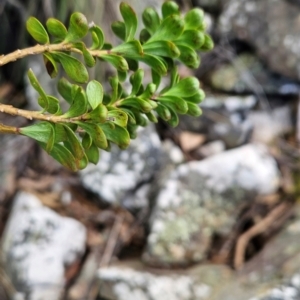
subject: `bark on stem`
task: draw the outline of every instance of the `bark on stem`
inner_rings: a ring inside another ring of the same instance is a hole
[[[10,105],[0,104],[0,112],[9,114],[15,116],[20,116],[26,118],[30,120],[36,120],[47,121],[55,123],[69,123],[77,121],[85,120],[84,115],[78,117],[70,118],[65,118],[62,116],[49,115],[41,113],[40,111],[31,111],[19,109],[14,107]],[[1,133],[1,129],[0,127],[0,131]]]
[[[0,133],[7,134],[17,134],[19,133],[19,129],[16,127],[4,125],[5,124],[0,123]]]

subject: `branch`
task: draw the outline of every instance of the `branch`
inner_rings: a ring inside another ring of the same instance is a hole
[[[23,58],[27,56],[32,55],[42,54],[46,52],[61,51],[70,51],[78,53],[82,53],[80,50],[76,49],[72,43],[61,43],[57,44],[50,44],[42,45],[38,44],[35,46],[27,48],[21,50],[19,49],[13,52],[6,55],[0,55],[0,66],[2,66],[8,63],[13,62],[19,59]],[[104,50],[91,50],[87,49],[93,57],[94,56],[101,57],[102,54],[106,54],[110,51]]]
[[[19,133],[19,129],[16,127],[4,125],[5,124],[0,123],[0,131],[1,133],[10,134],[17,134]]]
[[[47,115],[44,114],[39,111],[31,111],[19,109],[14,107],[10,105],[0,104],[0,112],[9,114],[15,116],[20,116],[28,119],[31,120],[35,119],[36,120],[46,121],[54,123],[70,123],[72,122],[85,120],[85,114],[78,117],[70,118],[64,118],[63,116]],[[19,131],[12,132],[8,132],[9,129],[6,129],[6,132],[2,131],[2,125],[3,127],[4,128],[15,128],[13,127],[6,126],[1,124],[0,128],[0,132],[3,133],[17,133]]]

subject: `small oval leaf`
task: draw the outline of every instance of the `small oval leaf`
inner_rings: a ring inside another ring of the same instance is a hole
[[[60,40],[64,40],[66,38],[67,34],[67,30],[63,23],[58,20],[54,18],[49,18],[46,23],[46,26],[49,33]]]
[[[198,92],[199,88],[199,80],[195,77],[187,77],[181,80],[175,85],[173,87],[163,94],[163,96],[169,96],[184,97],[188,97],[192,96]]]
[[[92,34],[93,43],[91,49],[98,49],[98,50],[102,49],[102,48],[104,44],[104,35],[102,29],[98,26],[94,24],[89,30]]]
[[[130,142],[130,137],[128,131],[124,128],[117,125],[113,128],[107,123],[105,123],[100,125],[104,132],[108,140],[116,144],[122,149],[123,149],[127,148]]]
[[[73,101],[69,109],[62,117],[67,118],[71,118],[83,115],[84,114],[87,112],[88,104],[86,96],[84,90],[81,88],[83,87],[75,86],[75,84],[72,88],[72,97]]]
[[[45,66],[48,74],[49,74],[51,78],[55,78],[57,76],[58,72],[57,64],[55,60],[53,58],[50,53],[45,53],[43,54],[44,62]]]
[[[126,31],[125,41],[129,41],[133,39],[136,32],[138,23],[137,16],[135,12],[132,8],[131,6],[124,2],[121,2],[120,7],[120,11],[122,16],[124,20]]]
[[[77,59],[73,57],[68,54],[61,52],[53,52],[53,53],[57,59],[58,59],[62,66],[65,71],[70,78],[76,82],[80,83],[84,83],[88,81],[89,76],[87,70],[83,64]]]
[[[40,22],[40,21],[33,17],[31,17],[27,20],[26,25],[27,30],[30,34],[38,43],[43,44],[48,44],[49,42],[49,37],[47,32],[43,25]]]
[[[89,82],[86,89],[86,92],[88,100],[89,103],[93,110],[94,109],[98,106],[98,105],[102,103],[103,97],[103,88],[101,84],[97,81],[95,80],[93,80]]]
[[[70,20],[68,31],[68,33],[65,39],[65,42],[73,42],[78,40],[84,37],[87,33],[89,29],[88,22],[86,18],[82,13],[76,12],[71,15]]]

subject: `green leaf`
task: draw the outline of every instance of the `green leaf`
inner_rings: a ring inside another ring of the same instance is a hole
[[[83,64],[77,59],[73,57],[68,54],[61,52],[55,52],[55,57],[59,60],[62,65],[62,66],[69,77],[76,82],[80,83],[84,83],[88,81],[89,77],[87,70]]]
[[[94,109],[98,106],[98,105],[102,103],[103,97],[103,88],[101,84],[97,81],[95,80],[93,80],[89,82],[86,89],[86,92],[88,100],[89,103],[93,110]]]
[[[171,113],[169,109],[164,105],[160,103],[158,103],[158,105],[156,109],[155,109],[159,116],[161,118],[165,121],[167,121],[171,119]]]
[[[191,102],[197,104],[203,101],[205,97],[205,93],[202,89],[198,89],[197,94],[196,92],[193,96],[189,97],[184,97],[184,100],[188,102]]]
[[[75,122],[90,135],[93,141],[98,148],[105,149],[109,146],[108,145],[106,137],[102,129],[98,124],[94,124],[85,122],[79,122]]]
[[[69,148],[74,156],[76,160],[76,164],[78,165],[79,168],[79,161],[85,156],[85,152],[83,147],[78,138],[74,132],[69,126],[65,125],[63,125],[65,129],[67,136],[67,141],[64,143],[69,143]]]
[[[54,18],[49,18],[46,23],[46,26],[49,33],[60,40],[64,40],[66,38],[67,34],[68,33],[66,28],[63,23],[58,20]]]
[[[137,71],[139,67],[139,64],[137,60],[131,59],[127,57],[126,60],[128,64],[129,69],[133,71]]]
[[[64,146],[60,144],[54,144],[53,148],[52,149],[49,154],[62,165],[67,168],[73,171],[78,171],[78,166],[76,165],[76,161],[72,153]],[[46,150],[46,144],[41,142],[39,142],[40,146],[45,150]]]
[[[163,103],[163,104],[176,110],[178,113],[183,114],[187,113],[188,109],[187,103],[181,98],[176,96],[172,96],[168,95],[170,96],[161,96],[157,98],[157,100]]]
[[[200,59],[198,55],[195,50],[189,47],[182,45],[177,45],[178,49],[179,49],[181,54],[179,58],[180,61],[190,68],[194,68],[195,69],[199,67],[200,63]]]
[[[163,60],[153,55],[144,53],[142,56],[137,56],[136,59],[140,61],[145,63],[153,69],[159,74],[161,75],[165,75],[167,72],[167,67]]]
[[[65,39],[65,42],[74,42],[84,37],[87,33],[89,29],[88,22],[86,18],[82,13],[76,12],[71,15],[70,20],[68,31],[68,33]]]
[[[92,140],[91,136],[87,133],[85,133],[82,139],[82,145],[85,150],[89,149],[91,146],[93,141]]]
[[[148,32],[152,35],[157,31],[160,25],[161,21],[159,16],[157,12],[154,8],[150,7],[149,7],[145,9],[142,15],[142,19],[145,26]]]
[[[127,114],[128,118],[128,123],[132,124],[136,124],[136,119],[134,114],[131,109],[122,108],[122,112],[123,111]]]
[[[169,106],[168,105],[168,110],[169,110],[171,114],[171,118],[167,121],[169,125],[173,126],[171,127],[176,127],[178,125],[179,121],[179,119],[177,113]]]
[[[136,109],[131,109],[135,116],[136,124],[137,125],[144,127],[148,124],[146,119],[142,113],[140,113],[140,111]]]
[[[127,148],[130,142],[130,137],[128,131],[124,128],[117,125],[113,129],[109,124],[105,123],[100,125],[104,132],[108,140],[116,144],[122,149],[123,149]]]
[[[27,74],[30,82],[33,87],[38,93],[43,100],[45,104],[44,108],[47,109],[48,105],[48,99],[46,94],[36,77],[32,70],[33,69],[29,69]]]
[[[84,58],[85,64],[89,67],[94,67],[96,62],[95,59],[88,50],[83,42],[78,42],[73,44],[74,48],[75,48],[79,49],[82,53]]]
[[[113,65],[116,69],[124,72],[128,71],[129,68],[126,60],[122,57],[118,55],[112,54],[104,54],[100,56],[102,57],[101,58],[106,61]]]
[[[38,43],[43,44],[48,44],[49,42],[49,37],[47,32],[43,25],[39,22],[39,20],[33,17],[31,17],[27,20],[26,25],[27,30],[30,34]]]
[[[111,99],[111,104],[118,100],[119,98],[120,93],[119,92],[119,81],[117,76],[111,76],[113,77],[109,77],[109,82],[112,88]]]
[[[130,78],[130,82],[132,85],[132,90],[130,95],[135,96],[133,95],[137,95],[138,91],[139,91],[143,81],[144,75],[144,71],[143,69],[139,69],[134,73],[132,74]]]
[[[72,90],[73,84],[72,84],[65,78],[61,78],[58,82],[57,87],[59,94],[70,104],[72,104],[73,100],[72,95]]]
[[[156,117],[153,112],[150,112],[145,114],[147,116],[148,120],[154,123],[157,123],[158,121]]]
[[[120,101],[118,106],[121,107],[132,107],[142,111],[146,113],[151,111],[152,110],[154,105],[156,105],[157,104],[153,101],[149,100],[148,101],[140,98],[138,97],[129,97],[125,99]]]
[[[127,129],[127,130],[129,134],[131,139],[135,139],[137,136],[137,132],[138,126],[133,124],[128,124]]]
[[[106,106],[102,104],[99,104],[94,110],[86,114],[85,113],[84,119],[86,120],[90,120],[93,122],[99,123],[103,123],[107,121],[108,113]]]
[[[117,71],[118,75],[118,78],[119,82],[124,82],[127,78],[127,72],[124,72],[119,70]]]
[[[47,143],[50,137],[51,131],[51,126],[49,122],[42,122],[40,123],[31,125],[26,127],[20,128],[20,134],[24,135],[33,139],[39,141],[46,143]]]
[[[111,28],[114,34],[122,40],[124,41],[126,38],[126,30],[125,23],[120,21],[116,21],[111,24]]]
[[[156,87],[156,91],[159,86],[161,81],[161,75],[156,72],[156,71],[152,69],[151,72],[152,76],[152,80]]]
[[[153,42],[149,42],[145,44],[143,48],[145,53],[154,55],[159,56],[163,56],[173,58],[179,57],[180,53],[179,49],[176,46],[173,42],[167,41],[155,41]]]
[[[202,9],[198,8],[194,8],[187,13],[184,18],[185,24],[185,28],[186,30],[191,29],[199,29],[202,25],[204,18],[204,13]]]
[[[53,148],[55,140],[55,134],[54,125],[49,122],[50,128],[50,135],[46,145],[46,152],[49,153]]]
[[[178,69],[177,66],[174,66],[171,71],[171,79],[170,86],[172,87],[177,84],[180,80],[180,77],[178,73]]]
[[[145,100],[147,100],[151,99],[151,98],[154,94],[156,90],[156,85],[152,83],[149,83],[143,93],[139,95],[139,97]],[[150,101],[150,103],[155,104],[151,107],[154,108],[156,107],[156,104],[154,101]]]
[[[119,109],[116,109],[108,111],[108,119],[114,123],[122,127],[125,127],[127,125],[128,119],[128,115],[123,111]]]
[[[144,28],[144,29],[141,30],[140,34],[139,39],[142,44],[146,43],[150,38],[151,36],[148,30]]]
[[[111,52],[116,54],[117,55],[125,56],[131,58],[129,57],[134,57],[138,55],[142,55],[143,53],[143,48],[138,40],[131,40],[131,41],[123,43],[118,46],[117,46],[112,49],[111,48]]]
[[[169,16],[173,14],[180,14],[179,8],[178,4],[173,1],[167,1],[163,3],[162,8],[162,12],[163,18],[167,18]]]
[[[202,110],[201,109],[197,104],[189,102],[187,102],[188,107],[188,111],[187,113],[192,116],[197,117],[201,115],[202,114]]]
[[[132,7],[127,4],[128,3],[122,2],[121,1],[120,7],[120,11],[122,16],[124,20],[126,31],[125,41],[129,41],[133,39],[137,29],[138,22],[136,14]]]
[[[58,72],[57,64],[56,62],[53,58],[50,53],[44,53],[43,56],[44,62],[47,72],[50,76],[51,78],[55,78],[57,76]]]
[[[203,33],[199,31],[195,30],[187,30],[183,32],[183,33],[175,42],[176,45],[182,45],[187,46],[195,50],[199,50],[203,45],[205,41],[205,37]]]
[[[199,80],[195,77],[187,77],[181,80],[175,85],[173,87],[163,94],[163,96],[169,96],[184,97],[188,97],[192,96],[198,92],[199,88]]]
[[[184,21],[177,15],[171,15],[169,16],[163,20],[159,27],[149,40],[148,39],[147,43],[159,40],[163,40],[172,41],[177,39],[183,33],[184,29]]]
[[[44,109],[51,114],[60,115],[62,114],[61,107],[60,109],[60,104],[59,100],[55,97],[50,95],[47,95],[47,101],[45,104],[44,98],[40,97],[38,99],[38,104]]]
[[[104,44],[104,34],[101,28],[98,26],[94,24],[89,29],[89,30],[92,34],[92,38],[93,42],[91,49],[94,50],[94,49],[101,50]]]
[[[86,96],[84,91],[83,88],[75,85],[72,88],[72,97],[73,101],[69,109],[62,117],[67,118],[71,118],[83,115],[84,114],[87,112],[88,104]]]
[[[214,45],[214,43],[211,37],[207,34],[205,34],[205,38],[204,43],[201,48],[200,50],[204,51],[208,51],[213,49]]]
[[[95,144],[93,142],[89,148],[85,150],[85,152],[90,163],[97,164],[99,160],[100,156],[99,150]]]

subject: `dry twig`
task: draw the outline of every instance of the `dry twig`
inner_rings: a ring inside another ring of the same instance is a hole
[[[244,265],[245,255],[246,249],[248,244],[252,238],[264,232],[270,227],[289,209],[291,204],[287,202],[283,202],[272,210],[267,216],[240,236],[237,242],[235,254],[234,259],[234,265],[235,269],[239,269]]]

